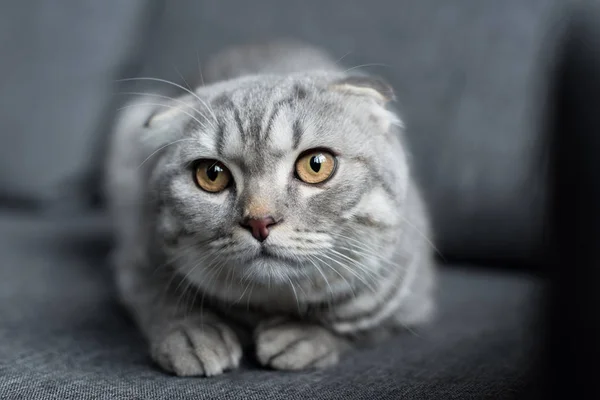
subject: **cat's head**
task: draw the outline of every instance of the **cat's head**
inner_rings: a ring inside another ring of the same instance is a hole
[[[153,169],[150,180],[150,191],[157,195],[158,214],[157,241],[175,258],[182,260],[178,264],[194,281],[206,283],[210,274],[230,274],[257,282],[276,284],[291,279],[309,279],[331,270],[352,277],[349,270],[359,271],[366,258],[376,259],[378,244],[390,240],[399,221],[404,195],[408,184],[408,173],[404,151],[399,140],[400,121],[387,107],[393,95],[389,86],[378,79],[363,77],[349,77],[328,73],[312,73],[285,77],[267,76],[247,77],[200,88],[194,93],[179,99],[151,117],[146,124],[147,135],[154,148],[161,149],[160,160]]]

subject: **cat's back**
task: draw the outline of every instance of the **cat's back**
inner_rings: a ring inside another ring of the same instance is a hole
[[[206,63],[203,68],[204,83],[212,83],[250,75],[264,74],[269,75],[284,75],[313,70],[339,71],[338,63],[327,53],[321,49],[296,40],[286,39],[280,39],[266,42],[250,44],[229,47],[213,55]]]

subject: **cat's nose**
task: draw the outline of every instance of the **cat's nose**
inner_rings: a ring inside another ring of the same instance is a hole
[[[250,231],[255,239],[262,242],[268,237],[269,233],[269,228],[277,223],[274,218],[270,217],[254,218],[248,218],[241,222],[242,226]]]

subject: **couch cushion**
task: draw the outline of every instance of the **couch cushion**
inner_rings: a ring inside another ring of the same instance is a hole
[[[440,284],[440,307],[438,319],[429,327],[405,334],[377,347],[349,354],[339,366],[327,370],[298,373],[285,373],[263,370],[249,362],[240,370],[210,379],[172,377],[156,369],[149,360],[144,341],[115,300],[106,259],[108,245],[103,215],[97,218],[73,220],[54,220],[3,214],[0,218],[0,398],[123,399],[254,398],[258,399],[303,398],[331,399],[462,398],[512,398],[526,390],[529,382],[527,373],[532,353],[532,308],[536,303],[540,283],[526,275],[510,274],[459,267],[442,269]]]

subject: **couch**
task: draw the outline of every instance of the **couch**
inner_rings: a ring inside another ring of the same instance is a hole
[[[139,0],[94,2],[33,0],[0,3],[0,137],[0,399],[217,399],[242,398],[263,399],[530,398],[542,388],[538,356],[544,349],[540,337],[548,252],[545,240],[548,207],[547,106],[552,69],[570,10],[562,0],[450,0],[292,1],[260,0],[245,2]],[[163,373],[150,361],[143,339],[116,300],[108,262],[112,239],[103,204],[101,164],[112,120],[131,87],[117,83],[118,78],[152,76],[182,83],[198,77],[204,59],[226,45],[279,36],[293,37],[324,47],[350,67],[358,66],[387,78],[396,89],[417,174],[432,212],[440,275],[438,317],[430,326],[400,335],[385,344],[348,354],[338,366],[326,370],[289,373],[263,370],[249,356],[239,370],[212,378],[178,378]]]

